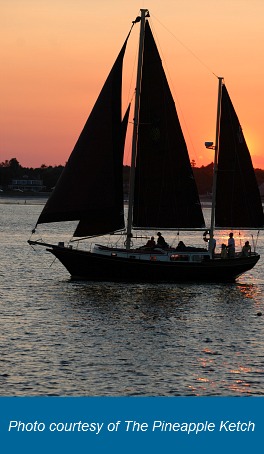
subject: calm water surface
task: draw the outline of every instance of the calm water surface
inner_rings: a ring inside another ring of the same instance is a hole
[[[242,396],[264,395],[264,241],[261,235],[258,241],[258,249],[262,256],[255,269],[241,277],[235,284],[134,284],[71,282],[67,272],[57,260],[43,249],[34,251],[26,242],[42,208],[42,201],[28,199],[26,203],[20,200],[2,198],[0,202],[1,216],[1,238],[0,299],[1,308],[0,329],[0,390],[2,396],[64,395],[81,396],[179,396],[199,395]],[[181,234],[181,238],[189,244],[201,245],[202,232],[191,235]],[[64,228],[58,225],[60,238],[53,233],[54,241],[68,239],[71,231],[66,234],[67,224]],[[37,229],[47,234],[49,240],[53,241],[50,226]],[[244,232],[236,245],[248,238],[252,244],[250,233]],[[228,231],[217,236],[218,245],[226,239]],[[168,240],[178,242],[178,238]]]

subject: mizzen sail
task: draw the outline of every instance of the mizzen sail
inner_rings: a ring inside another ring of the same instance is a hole
[[[225,85],[222,86],[222,94],[220,129],[217,180],[216,199],[215,222],[216,227],[237,228],[254,228],[263,227],[264,221],[261,199],[253,167],[250,155],[243,133],[241,126]]]
[[[186,145],[181,128],[175,106],[157,48],[147,20],[145,28],[145,33],[140,102],[138,137],[135,182],[135,191],[133,217],[133,227],[152,228],[195,228],[204,226],[204,219]]]

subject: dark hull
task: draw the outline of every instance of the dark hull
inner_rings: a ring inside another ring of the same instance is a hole
[[[90,252],[56,246],[46,249],[56,256],[69,272],[72,279],[78,280],[101,281],[119,281],[172,282],[181,282],[185,281],[202,282],[233,282],[239,276],[254,267],[260,257],[258,254],[247,257],[237,257],[233,259],[220,259],[209,260],[199,263],[165,262],[106,256]]]

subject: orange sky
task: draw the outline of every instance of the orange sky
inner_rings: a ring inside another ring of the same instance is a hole
[[[150,22],[160,50],[163,62],[174,97],[191,157],[198,166],[209,164],[213,160],[212,153],[204,148],[204,140],[214,140],[218,80],[213,73],[224,77],[230,95],[240,120],[251,154],[254,166],[264,168],[264,62],[263,57],[264,35],[264,0],[258,0],[130,0],[1,0],[0,5],[0,64],[0,162],[16,157],[22,166],[32,166],[64,164],[68,157],[130,28],[131,23],[139,13],[140,8],[149,8],[151,16]],[[133,93],[135,83],[131,79],[131,70],[135,62],[139,25],[134,30],[125,61],[129,68],[125,74],[124,87],[124,110]],[[126,146],[126,159],[131,149]]]

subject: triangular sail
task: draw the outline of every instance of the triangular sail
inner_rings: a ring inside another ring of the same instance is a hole
[[[98,207],[96,215],[96,220],[93,221],[92,226],[92,232],[91,229],[91,219],[82,219],[78,224],[75,231],[73,236],[76,237],[88,236],[93,235],[94,230],[96,230],[98,235],[105,233],[105,211]],[[122,147],[120,147],[120,156],[117,152],[115,155],[116,162],[114,167],[116,170],[117,174],[116,176],[118,180],[120,175],[123,171],[123,154],[127,129],[129,115],[130,109],[130,105],[129,105],[123,119],[122,124]],[[111,219],[115,220],[122,216],[122,220],[124,218],[123,207],[123,189],[118,188],[116,195],[117,204],[116,205],[116,210],[120,210],[113,217],[113,212],[108,220],[108,232],[113,232],[117,229],[115,223],[111,229]],[[121,225],[120,223],[120,228],[124,228],[124,224],[123,221]],[[94,223],[97,222],[97,225]]]
[[[63,221],[78,220],[84,221],[85,225],[89,227],[89,231],[82,231],[81,235],[93,235],[107,233],[124,227],[122,163],[124,139],[121,118],[122,65],[127,41],[126,39],[88,119],[59,180],[52,194],[38,219],[38,223],[57,222]]]
[[[220,126],[219,148],[217,181],[216,200],[215,223],[216,227],[237,228],[254,228],[263,227],[264,223],[262,203],[250,155],[239,121],[225,85],[223,85],[222,90],[221,115]]]
[[[134,227],[151,228],[195,228],[204,226],[204,220],[197,190],[187,150],[174,103],[153,36],[147,20],[145,30],[145,34],[140,103],[138,142],[136,165],[133,223]]]

